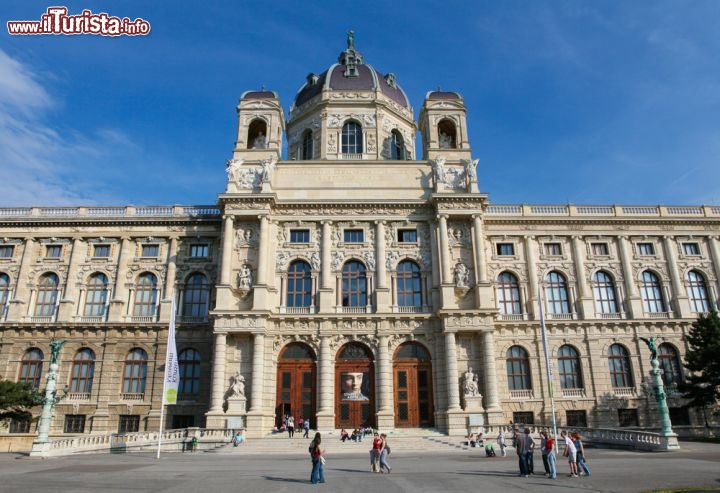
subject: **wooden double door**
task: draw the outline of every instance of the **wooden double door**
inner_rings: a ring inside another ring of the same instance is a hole
[[[315,414],[316,410],[316,401],[315,384],[316,378],[315,363],[311,361],[295,361],[291,362],[280,362],[278,366],[278,377],[275,416],[275,426],[281,426],[285,416],[293,416],[297,427],[298,418],[310,419],[312,429],[316,426]]]
[[[429,427],[434,426],[434,416],[432,396],[432,373],[429,361],[397,361],[394,365],[394,392],[395,414],[395,426],[400,428]]]

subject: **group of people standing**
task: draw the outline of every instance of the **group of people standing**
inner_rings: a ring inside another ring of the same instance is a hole
[[[375,431],[370,455],[371,472],[378,473],[391,473],[392,469],[387,461],[391,451],[386,434],[380,434]],[[311,458],[312,466],[310,481],[314,484],[321,483],[325,483],[324,468],[325,460],[324,456],[325,450],[322,444],[321,434],[317,432],[308,449]]]
[[[585,460],[585,453],[581,435],[577,432],[569,433],[563,429],[561,436],[564,442],[563,456],[568,458],[570,472],[569,477],[576,478],[580,475],[590,476],[590,470]],[[535,447],[535,439],[531,436],[529,428],[525,428],[523,434],[516,430],[514,439],[519,462],[520,477],[528,477],[534,474],[534,468],[533,455]],[[546,477],[553,479],[557,478],[556,442],[551,433],[547,431],[540,431],[540,448]]]
[[[296,425],[294,417],[291,415],[286,415],[283,421],[282,427],[287,430],[289,438],[293,438],[294,436]],[[309,438],[310,424],[310,420],[305,418],[305,421],[302,416],[298,419],[297,428],[303,431],[303,438]],[[281,429],[276,431],[283,431]]]

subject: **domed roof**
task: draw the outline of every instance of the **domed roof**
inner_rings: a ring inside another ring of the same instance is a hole
[[[437,91],[433,91],[426,93],[426,100],[458,100],[462,101],[462,97],[459,93],[455,92],[448,92],[439,90]]]
[[[278,94],[274,91],[267,91],[263,90],[261,91],[247,91],[242,94],[240,99],[243,100],[268,99],[277,99],[279,98]]]
[[[405,93],[397,83],[394,73],[389,73],[383,76],[372,65],[364,64],[362,55],[354,49],[352,31],[350,31],[348,39],[348,48],[341,53],[337,62],[320,75],[309,74],[306,82],[299,90],[294,102],[294,107],[299,107],[324,91],[366,91],[374,91],[378,89],[386,96],[404,108],[410,109],[410,103]]]

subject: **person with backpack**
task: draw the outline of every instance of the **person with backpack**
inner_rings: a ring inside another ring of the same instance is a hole
[[[304,434],[303,433],[303,438],[309,438],[310,424],[310,419],[308,418],[306,418],[303,424]]]
[[[312,471],[310,480],[312,484],[325,483],[324,468],[325,459],[323,458],[324,450],[321,445],[321,436],[320,432],[317,432],[309,447],[312,464]]]

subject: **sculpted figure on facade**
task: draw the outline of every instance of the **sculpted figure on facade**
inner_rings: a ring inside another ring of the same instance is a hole
[[[457,288],[469,288],[469,271],[467,267],[462,262],[458,262],[454,268],[454,272],[455,284]]]
[[[438,157],[432,161],[432,166],[435,180],[437,185],[446,184],[446,175],[444,166],[445,162],[445,157]]]
[[[251,290],[253,285],[253,275],[249,265],[247,264],[243,264],[238,275],[238,286],[239,290],[247,292]]]
[[[226,161],[226,170],[228,181],[234,183],[239,181],[241,176],[241,166],[243,163],[243,159],[233,159]]]
[[[332,269],[337,271],[340,267],[343,261],[345,256],[343,252],[335,251],[332,254]]]
[[[479,394],[478,381],[478,376],[473,372],[473,368],[469,367],[463,378],[463,388],[465,396],[476,396]]]
[[[477,182],[477,173],[476,169],[479,159],[475,159],[473,160],[463,160],[463,164],[465,169],[465,173],[467,178],[469,182]]]
[[[388,270],[393,270],[395,267],[400,257],[400,256],[399,252],[395,251],[391,251],[386,253],[386,266]]]
[[[263,149],[267,148],[267,140],[265,136],[261,130],[255,138],[254,138],[252,146],[253,149]]]
[[[442,131],[441,131],[439,135],[439,147],[442,149],[448,149],[452,148],[452,140],[451,136],[446,133]]]
[[[287,252],[278,252],[277,254],[276,261],[277,269],[280,270],[284,270],[286,267],[290,259],[290,254]]]
[[[276,162],[275,159],[266,159],[261,162],[260,183],[269,183],[271,178],[271,174],[274,168]]]
[[[312,252],[310,255],[310,259],[311,265],[313,270],[318,271],[320,270],[321,264],[321,258],[319,253],[317,252]]]
[[[245,379],[238,370],[231,378],[230,397],[236,398],[241,397],[245,397]]]
[[[374,252],[370,251],[371,252],[365,252],[363,256],[363,257],[367,264],[369,270],[374,271],[376,266],[375,257]]]

